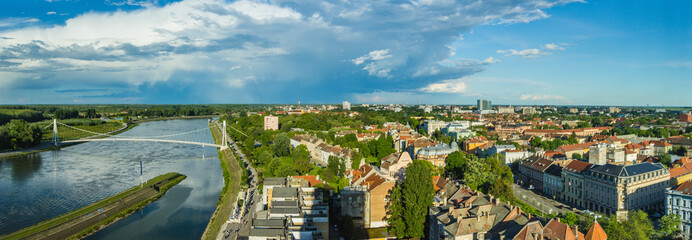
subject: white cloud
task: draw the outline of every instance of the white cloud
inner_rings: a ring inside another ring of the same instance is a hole
[[[49,11],[51,12],[46,12],[47,15],[56,15],[57,13],[53,11]]]
[[[498,59],[496,59],[491,56],[490,56],[481,62],[489,64],[499,63],[501,61]]]
[[[560,45],[553,43],[547,43],[549,44],[545,44],[544,47],[549,50],[564,50],[564,47],[561,47]]]
[[[440,82],[430,84],[424,87],[419,89],[420,91],[428,93],[463,93],[467,91],[467,87],[465,83],[462,78],[454,79],[444,80]]]
[[[548,52],[542,51],[541,50],[534,48],[533,49],[515,50],[516,49],[502,50],[497,50],[497,53],[501,54],[505,54],[505,56],[510,56],[512,55],[516,56],[520,56],[524,58],[534,58],[543,55],[548,55],[552,53]]]
[[[533,101],[541,101],[556,100],[565,103],[569,103],[573,102],[569,98],[562,96],[555,95],[537,94],[523,94],[520,96],[520,100],[524,101],[528,100]]]
[[[359,65],[363,63],[367,60],[377,61],[378,60],[386,59],[391,57],[391,55],[389,55],[389,49],[383,49],[381,50],[374,50],[363,56],[351,60],[355,65]]]
[[[200,87],[215,84],[232,88],[248,88],[237,94],[243,99],[253,99],[247,95],[262,94],[270,97],[296,93],[285,90],[300,83],[304,92],[319,92],[326,96],[362,91],[361,87],[391,91],[403,85],[419,89],[482,71],[484,66],[499,61],[491,57],[484,60],[444,62],[454,51],[449,45],[478,25],[530,21],[547,17],[542,9],[567,2],[560,0],[532,0],[506,3],[479,1],[472,4],[444,0],[421,3],[364,2],[307,0],[298,2],[270,1],[183,0],[161,6],[155,1],[114,0],[110,3],[146,5],[138,10],[107,12],[89,12],[69,19],[63,24],[38,26],[36,18],[0,18],[0,75],[12,75],[16,77],[0,80],[0,95],[13,93],[5,99],[21,97],[14,88],[33,86],[55,87],[60,84],[123,86],[131,90],[167,81],[179,83],[197,82]],[[466,85],[447,83],[455,91],[462,91]],[[347,82],[334,89],[335,81]],[[220,87],[219,96],[228,96]]]

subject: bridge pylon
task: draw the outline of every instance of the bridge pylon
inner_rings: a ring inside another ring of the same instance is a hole
[[[225,146],[227,145],[227,135],[226,120],[223,120],[222,138],[222,145]]]
[[[54,145],[55,146],[59,146],[60,142],[59,139],[58,130],[57,119],[54,119],[53,124],[53,129],[52,142]]]

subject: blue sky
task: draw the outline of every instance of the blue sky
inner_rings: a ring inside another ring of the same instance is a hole
[[[0,104],[69,103],[292,103],[300,99],[305,103],[335,103],[347,100],[355,103],[472,104],[481,97],[499,104],[530,105],[537,104],[580,105],[645,105],[692,106],[692,3],[688,1],[576,1],[564,0],[476,1],[472,0],[364,1],[343,0],[259,1],[191,0],[169,1],[102,0],[0,1]]]

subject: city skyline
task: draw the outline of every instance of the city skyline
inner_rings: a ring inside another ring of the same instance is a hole
[[[670,2],[582,1],[466,2],[442,1],[381,2],[263,1],[186,0],[178,1],[82,1],[7,1],[0,4],[0,104],[49,104],[130,103],[134,104],[289,103],[339,103],[345,100],[353,103],[446,104],[474,105],[477,99],[489,99],[496,105],[537,105],[690,106],[692,102],[686,90],[692,88],[692,36],[690,2]]]

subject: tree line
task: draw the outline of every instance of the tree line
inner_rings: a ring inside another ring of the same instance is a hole
[[[40,144],[41,140],[43,134],[41,129],[38,126],[32,125],[21,119],[12,119],[10,122],[0,127],[0,149],[18,149],[22,148],[31,147]]]

